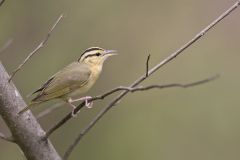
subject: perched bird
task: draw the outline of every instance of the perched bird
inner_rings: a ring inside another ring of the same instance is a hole
[[[97,47],[91,47],[84,51],[78,60],[78,61],[72,63],[68,65],[55,74],[48,80],[38,89],[31,94],[37,94],[35,98],[31,100],[31,103],[18,113],[21,114],[28,110],[31,107],[36,105],[50,100],[59,98],[63,100],[67,103],[72,107],[73,107],[72,114],[74,117],[74,109],[77,107],[71,103],[82,100],[85,100],[85,105],[89,107],[91,106],[91,103],[88,103],[89,96],[76,99],[73,99],[73,97],[76,97],[86,92],[91,88],[98,78],[101,72],[104,61],[109,57],[116,54],[116,50],[107,50]]]

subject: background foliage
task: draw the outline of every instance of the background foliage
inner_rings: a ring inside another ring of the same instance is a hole
[[[70,159],[95,159],[104,160],[137,159],[141,160],[152,159],[184,160],[189,159],[201,160],[216,159],[220,160],[231,159],[239,159],[240,155],[239,150],[240,144],[239,109],[239,85],[240,77],[238,73],[240,55],[239,8],[234,13],[206,35],[202,40],[191,47],[182,55],[153,75],[145,84],[159,84],[175,82],[189,82],[207,77],[217,73],[221,73],[221,78],[211,83],[184,90],[180,89],[154,90],[147,92],[131,94],[105,116],[84,139],[74,151]],[[116,86],[129,84],[145,71],[145,61],[148,54],[152,55],[150,64],[156,64],[189,39],[232,4],[235,0],[201,1],[194,0],[172,1],[160,1],[154,0],[146,1],[108,0],[94,1],[62,0],[22,1],[12,0],[5,3],[0,10],[0,26],[1,30],[0,47],[9,39],[13,39],[12,45],[0,55],[1,60],[10,73],[31,50],[35,48],[44,37],[60,13],[64,13],[65,17],[53,32],[47,44],[15,77],[14,81],[24,97],[40,85],[50,76],[61,68],[79,57],[82,51],[91,46],[99,46],[105,48],[118,50],[119,56],[113,58],[106,63],[101,78],[87,95],[97,95]],[[51,140],[61,154],[78,133],[107,102],[105,99],[102,103],[96,101],[92,110],[85,109],[74,119],[51,136]],[[17,146],[0,140],[0,152],[2,159],[18,159],[23,156]],[[69,111],[69,106],[61,108],[48,116],[40,120],[43,127],[47,129]],[[55,102],[50,102],[35,108],[32,112],[37,113]],[[6,126],[0,122],[1,131],[8,133]]]

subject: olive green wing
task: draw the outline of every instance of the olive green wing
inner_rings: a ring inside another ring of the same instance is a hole
[[[49,80],[44,83],[40,88],[31,93],[32,94],[27,95],[27,97],[39,92],[44,90],[51,82],[53,80],[54,76],[52,76]]]
[[[60,97],[72,92],[73,91],[81,87],[88,82],[91,72],[87,65],[78,63],[79,62],[75,62],[67,66],[60,71],[58,72],[45,83],[36,91],[33,93],[40,93],[31,101],[35,102],[42,101],[46,101],[51,99]]]

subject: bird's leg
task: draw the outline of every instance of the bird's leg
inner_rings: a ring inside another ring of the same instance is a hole
[[[85,101],[85,106],[88,108],[92,108],[93,104],[92,100],[91,102],[87,101],[93,97],[89,96],[86,96],[84,97],[80,97],[82,98],[72,100],[71,98],[71,102],[81,101]]]
[[[74,112],[76,108],[77,107],[73,104],[71,103],[74,102],[70,97],[67,101],[67,102],[72,108],[72,112],[71,113],[72,117],[77,117],[77,115],[80,111],[80,110],[76,113],[74,113]]]

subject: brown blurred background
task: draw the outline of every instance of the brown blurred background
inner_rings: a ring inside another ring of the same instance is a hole
[[[240,34],[240,7],[238,9],[175,60],[160,70],[142,85],[170,83],[174,82],[185,83],[202,79],[220,73],[221,77],[214,82],[188,89],[178,89],[154,90],[130,94],[108,113],[83,139],[71,155],[70,160],[84,159],[91,160],[130,160],[134,159],[143,160],[148,159],[153,160],[203,160],[224,160],[228,159],[235,160],[240,159],[240,113],[239,86]],[[93,46],[98,46],[108,49],[117,49],[120,55],[112,58],[104,65],[104,71],[96,85],[86,94],[93,96],[120,85],[128,85],[144,73],[146,57],[151,54],[150,66],[153,66],[174,51],[191,38],[235,2],[235,0],[204,0],[200,1],[196,0],[169,1],[145,0],[132,1],[122,0],[81,1],[77,0],[43,0],[39,1],[33,0],[8,0],[0,9],[0,46],[10,39],[14,39],[12,45],[0,54],[0,58],[6,69],[10,72],[18,66],[22,61],[41,41],[59,15],[63,13],[65,17],[53,32],[46,46],[35,55],[14,78],[14,82],[25,99],[29,101],[26,95],[38,87],[54,73],[69,63],[77,59],[86,48]],[[103,101],[94,103],[94,109],[84,109],[77,118],[73,119],[54,133],[50,138],[61,155],[81,130],[111,98],[110,97]],[[0,154],[2,160],[9,159],[24,159],[19,148],[13,144],[0,140]],[[70,111],[68,106],[64,106],[39,121],[46,130]],[[32,110],[36,114],[56,102],[49,102]],[[9,132],[3,122],[0,123],[0,131],[8,134]]]

